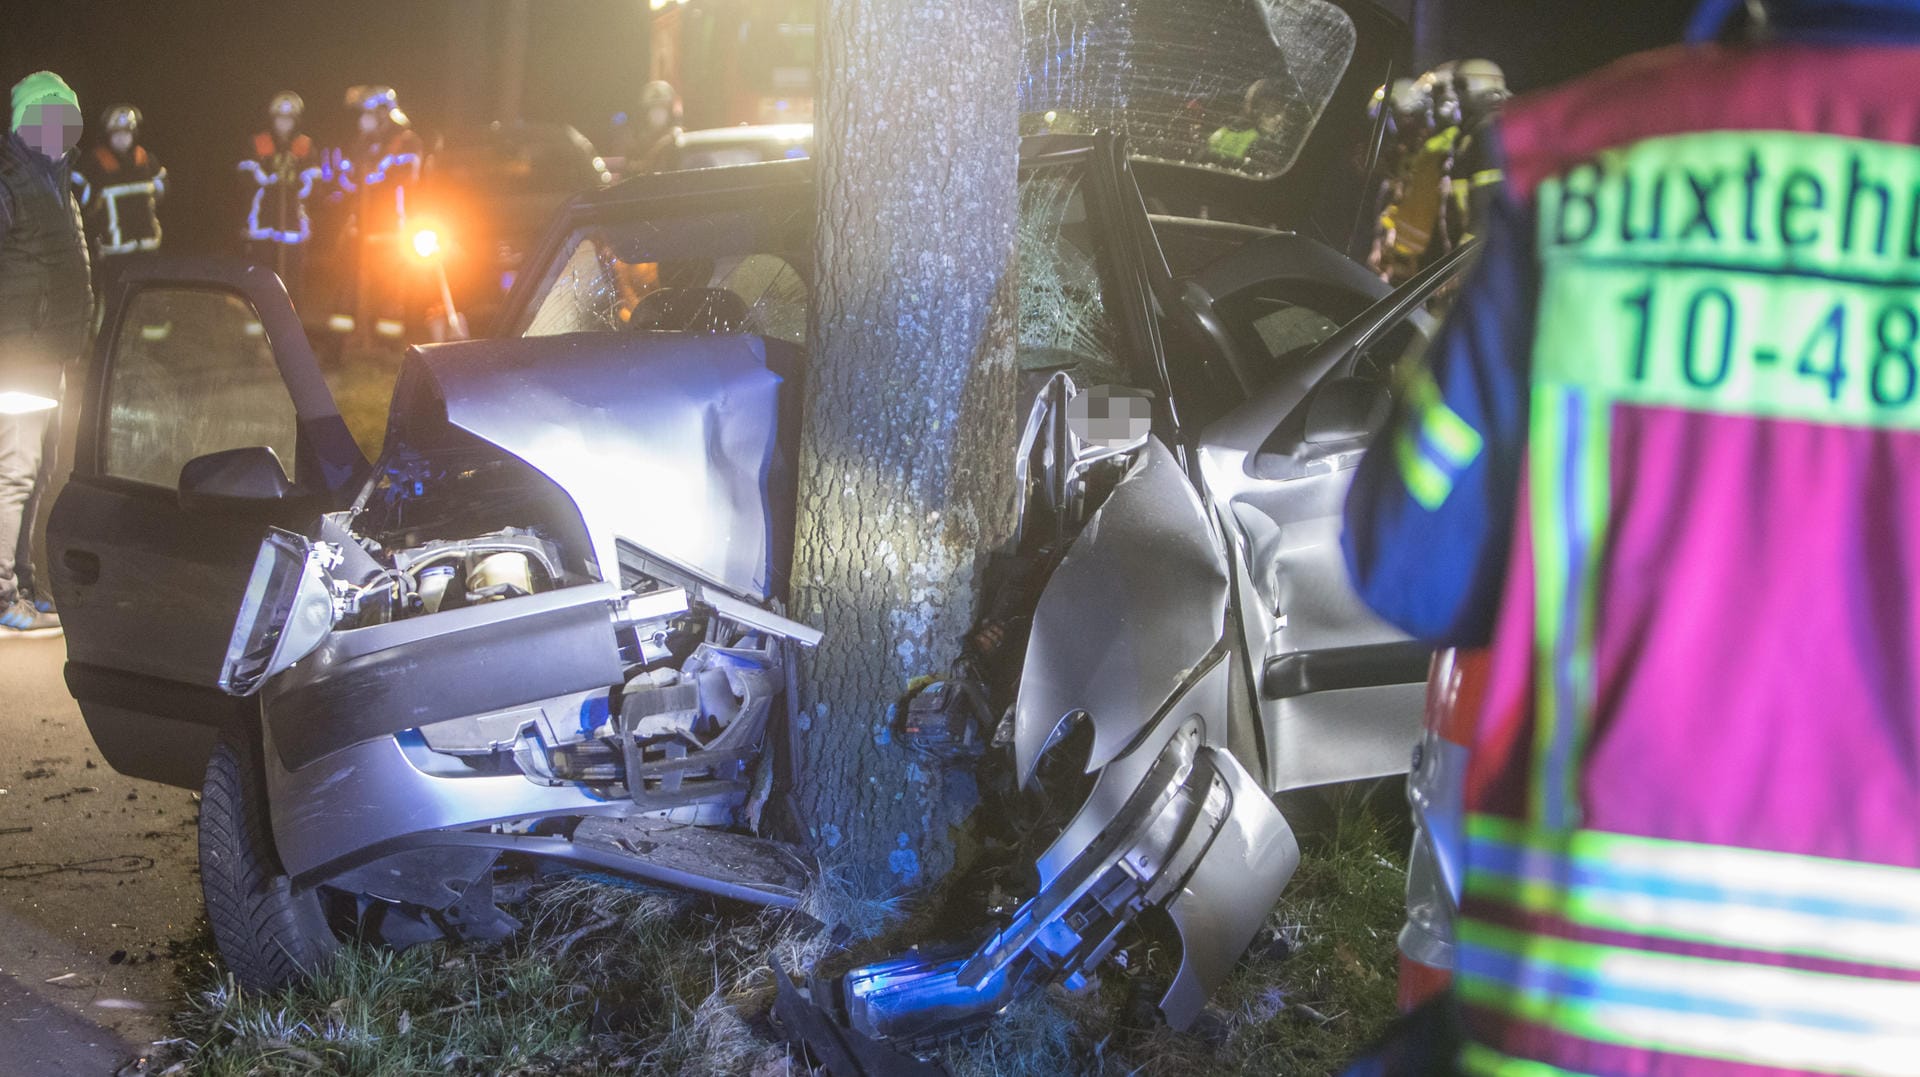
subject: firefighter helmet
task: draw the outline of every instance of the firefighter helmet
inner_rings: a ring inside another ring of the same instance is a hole
[[[663,80],[655,80],[648,83],[642,88],[639,98],[639,113],[642,127],[654,126],[663,127],[678,126],[682,121],[682,102],[677,91],[671,83]]]
[[[302,117],[304,110],[304,102],[300,95],[292,91],[281,91],[272,98],[267,110],[270,118],[287,117],[297,122]]]
[[[116,104],[103,111],[101,118],[102,128],[108,133],[123,131],[136,134],[142,122],[142,114],[138,108],[129,104]]]
[[[672,106],[677,101],[678,95],[671,83],[663,80],[655,80],[646,84],[641,91],[640,104],[643,109],[658,106]]]
[[[392,110],[397,107],[397,93],[392,87],[381,85],[363,85],[354,87],[348,91],[347,104],[349,108],[361,111]]]
[[[1396,79],[1388,96],[1397,122],[1404,127],[1422,121],[1429,115],[1433,105],[1432,85],[1429,80],[1409,78]]]
[[[345,104],[349,110],[363,113],[370,113],[380,116],[384,122],[403,127],[408,126],[410,122],[398,106],[397,93],[392,87],[383,85],[357,85],[347,91]]]
[[[1493,61],[1482,59],[1469,59],[1458,62],[1453,71],[1454,85],[1465,108],[1477,114],[1495,109],[1510,96],[1503,70]]]

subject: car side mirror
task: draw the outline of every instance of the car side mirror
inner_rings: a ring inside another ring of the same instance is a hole
[[[266,446],[250,446],[209,453],[189,460],[182,467],[178,485],[180,505],[189,511],[230,509],[251,503],[275,502],[287,499],[296,493],[273,449]]]
[[[1366,438],[1378,432],[1385,424],[1390,409],[1391,397],[1387,389],[1371,379],[1347,377],[1332,380],[1315,392],[1309,402],[1305,420],[1304,442],[1310,445],[1322,445]]]

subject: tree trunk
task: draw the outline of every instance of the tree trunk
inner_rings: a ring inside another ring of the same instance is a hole
[[[816,281],[793,583],[796,615],[826,632],[801,669],[801,756],[796,802],[818,851],[866,891],[911,888],[937,881],[953,864],[950,830],[975,799],[969,775],[945,775],[892,742],[890,713],[914,676],[944,674],[973,620],[985,555],[1010,537],[1013,519],[1015,240],[1017,217],[1018,4],[1005,0],[822,0],[817,138],[819,202]]]

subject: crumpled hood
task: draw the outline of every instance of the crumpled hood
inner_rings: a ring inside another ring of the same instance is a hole
[[[560,485],[579,508],[604,579],[617,580],[618,544],[622,541],[756,600],[784,591],[792,513],[792,455],[782,446],[782,389],[795,364],[790,347],[749,335],[716,336],[637,332],[581,334],[421,346],[410,350],[393,403],[394,429],[443,400],[447,422],[512,453]]]

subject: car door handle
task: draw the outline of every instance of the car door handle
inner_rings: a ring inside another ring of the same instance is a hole
[[[100,577],[101,563],[97,555],[87,551],[68,547],[62,554],[62,564],[71,579],[77,584],[88,585],[96,583]]]

